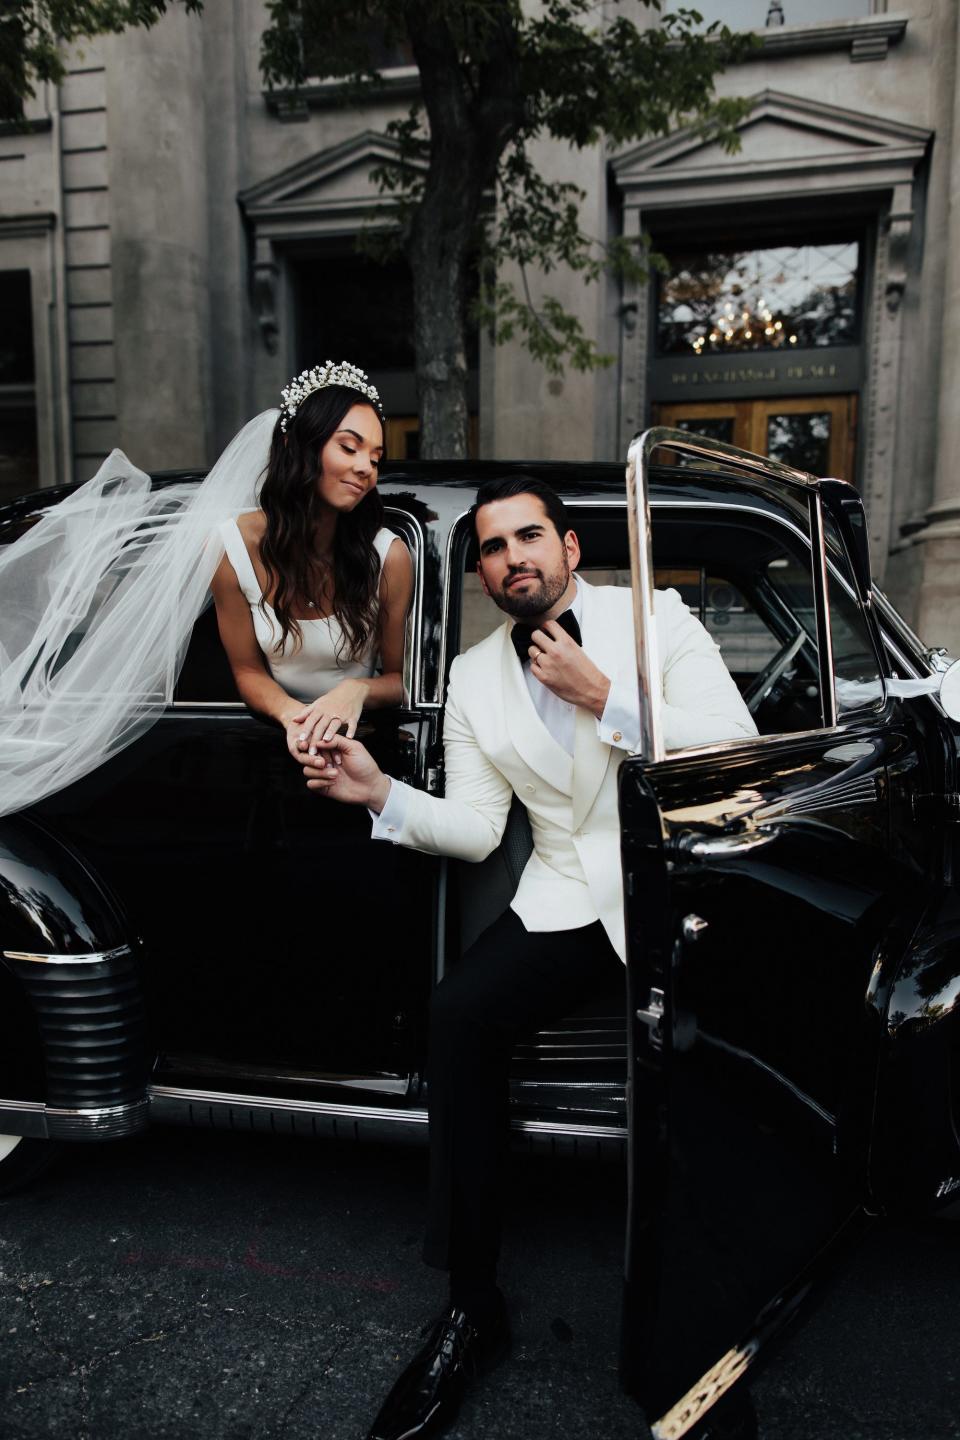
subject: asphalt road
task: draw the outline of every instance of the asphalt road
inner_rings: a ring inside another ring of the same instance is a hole
[[[226,1440],[362,1440],[379,1402],[443,1295],[441,1277],[419,1264],[420,1219],[426,1183],[422,1150],[339,1146],[254,1136],[159,1131],[122,1145],[76,1149],[66,1163],[23,1194],[0,1201],[0,1432],[2,1440],[110,1440],[115,1437]],[[552,1440],[560,1436],[634,1440],[646,1433],[638,1412],[617,1387],[615,1363],[623,1214],[620,1168],[522,1159],[516,1165],[503,1278],[511,1303],[515,1335],[512,1357],[469,1401],[451,1435],[463,1440]],[[945,1440],[960,1436],[960,1361],[957,1344],[957,1297],[960,1292],[960,1225],[878,1226],[859,1249],[842,1282],[755,1385],[763,1440]]]

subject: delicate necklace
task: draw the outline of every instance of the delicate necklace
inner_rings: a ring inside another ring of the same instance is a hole
[[[320,608],[321,600],[305,600],[308,611],[316,611]],[[330,571],[331,563],[330,554],[326,554],[320,561],[327,575]],[[321,580],[321,597],[322,595],[322,584],[325,580]],[[327,579],[326,575],[323,579]]]

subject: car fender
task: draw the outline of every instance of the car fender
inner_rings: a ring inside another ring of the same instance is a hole
[[[934,1209],[960,1199],[960,896],[948,889],[929,908],[895,964],[887,967],[888,982],[880,981],[875,994],[883,1020],[871,1168],[871,1186],[877,1207],[888,1212]]]
[[[149,1065],[138,943],[116,898],[78,854],[32,819],[15,817],[0,820],[0,983],[17,988],[17,1011],[29,1008],[37,1024],[6,1037],[7,1050],[39,1046],[40,1056],[26,1057],[19,1073],[36,1076],[42,1062],[44,1098],[24,1094],[22,1084],[14,1095],[0,1093],[0,1131],[66,1139],[97,1139],[129,1134],[144,1128],[149,1120],[146,1088]],[[10,1063],[3,1078],[18,1073]]]

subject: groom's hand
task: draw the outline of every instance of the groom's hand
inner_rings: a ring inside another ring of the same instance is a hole
[[[562,700],[587,709],[598,718],[602,716],[610,688],[610,681],[559,624],[551,620],[533,632],[529,653],[533,675]]]
[[[361,804],[379,814],[386,802],[390,789],[390,781],[360,742],[337,735],[326,741],[319,742],[320,753],[304,770],[308,789],[323,793],[344,803]]]

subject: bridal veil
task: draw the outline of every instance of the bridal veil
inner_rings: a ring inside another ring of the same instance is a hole
[[[216,530],[221,521],[256,505],[257,487],[265,471],[277,409],[256,416],[236,435],[202,484],[179,483],[157,487],[118,450],[114,450],[91,480],[46,512],[32,528],[0,554],[0,815],[17,811],[75,782],[143,734],[170,701],[194,622],[207,601],[210,583],[224,551]]]

